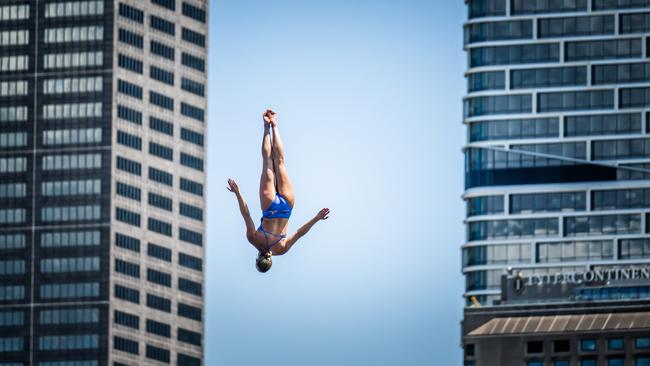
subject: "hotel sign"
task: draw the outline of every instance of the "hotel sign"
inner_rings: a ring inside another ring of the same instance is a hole
[[[533,286],[565,284],[576,284],[576,285],[595,282],[622,281],[631,280],[650,280],[650,267],[632,267],[630,268],[622,268],[602,269],[579,272],[562,272],[553,274],[531,275],[525,278],[525,282],[526,286]],[[520,273],[517,277],[522,277]]]

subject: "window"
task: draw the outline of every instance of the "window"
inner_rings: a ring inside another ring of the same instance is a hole
[[[6,173],[25,172],[27,169],[27,162],[26,158],[20,157],[16,158],[0,158],[0,173]],[[45,165],[43,170],[53,170],[51,169],[45,169]]]
[[[135,135],[130,134],[120,130],[117,130],[117,142],[120,144],[136,150],[141,150],[142,140],[141,138]]]
[[[146,357],[155,360],[165,363],[169,363],[170,361],[170,351],[162,348],[157,347],[147,344],[146,347]]]
[[[0,353],[9,352],[16,352],[23,351],[24,348],[23,343],[23,337],[0,337]]]
[[[183,216],[199,221],[203,221],[203,211],[201,208],[181,202],[179,206],[179,213]]]
[[[641,129],[641,114],[635,113],[629,113],[627,114],[604,114],[592,115],[570,116],[565,116],[565,136],[571,137],[574,136],[587,136],[604,135],[619,134],[640,133]]]
[[[646,337],[639,337],[635,338],[635,348],[638,349],[646,349],[650,348],[650,338]]]
[[[471,92],[487,90],[501,90],[505,89],[505,73],[502,71],[492,71],[488,72],[479,72],[470,74],[467,76],[468,88],[468,92],[472,93]]]
[[[120,299],[131,302],[136,304],[140,304],[140,294],[138,290],[115,284],[115,296]]]
[[[581,359],[579,365],[582,366],[597,366],[597,359],[589,358],[591,359]]]
[[[179,302],[178,305],[178,314],[179,316],[187,318],[201,322],[202,318],[202,311],[200,308]]]
[[[17,71],[28,70],[29,66],[29,56],[25,55],[19,55],[13,56],[0,57],[0,72],[10,72]]]
[[[46,4],[45,9],[45,18],[53,18],[60,17],[100,15],[104,14],[104,2],[100,0],[96,1],[85,1],[63,2],[54,2]]]
[[[645,189],[640,188],[636,189],[601,190],[592,190],[592,210],[630,209],[639,208],[644,208],[650,206],[650,189]]]
[[[175,11],[176,7],[176,0],[151,0],[152,3],[166,8],[170,10]]]
[[[593,65],[593,69],[592,84],[597,85],[608,84],[631,83],[638,83],[650,81],[650,63],[628,63],[624,64]]]
[[[503,220],[494,220],[470,222],[469,227],[469,241],[477,240],[498,239],[549,236],[558,236],[558,222],[556,218],[541,218],[539,219]]]
[[[62,248],[73,247],[96,246],[100,245],[100,231],[58,231],[56,232],[46,232],[41,234],[40,245],[43,248]]]
[[[26,216],[26,210],[21,208],[19,209],[0,209],[0,224],[17,224],[25,222]]]
[[[555,68],[547,68],[533,69],[511,70],[511,89],[517,89],[555,87],[586,85],[587,81],[587,69],[584,67],[559,67]]]
[[[83,118],[100,117],[102,116],[102,103],[75,103],[71,104],[51,104],[43,106],[43,118],[47,120],[58,119]]]
[[[148,218],[148,230],[167,236],[171,237],[172,235],[172,228],[171,224],[152,218]]]
[[[140,251],[140,240],[136,238],[125,235],[116,232],[115,241],[116,246],[139,253]]]
[[[177,336],[179,341],[201,347],[201,334],[199,333],[184,329],[179,327],[178,330],[178,334]]]
[[[0,199],[5,198],[13,198],[26,197],[26,183],[10,183],[8,184],[0,184]]]
[[[96,179],[94,180],[70,180],[58,181],[42,182],[42,196],[64,196],[87,195],[95,195],[101,193],[101,180]]]
[[[140,278],[140,268],[139,264],[133,263],[115,258],[115,271],[135,278]]]
[[[62,257],[64,258],[48,258],[40,260],[40,273],[68,273],[87,272],[98,271],[100,268],[100,264],[99,257],[76,257],[68,258]]]
[[[206,13],[204,10],[187,3],[183,2],[182,7],[182,14],[188,17],[203,23],[207,22],[206,21]]]
[[[469,123],[469,135],[470,141],[504,140],[508,139],[533,138],[556,137],[559,135],[559,123],[558,118],[537,118],[533,119],[519,119],[491,121],[479,121]]]
[[[118,118],[140,125],[142,124],[142,113],[131,108],[118,104],[117,110]]]
[[[68,350],[91,349],[97,349],[99,346],[99,335],[90,334],[86,335],[83,335],[63,335],[43,336],[39,337],[39,350]]]
[[[147,252],[149,256],[171,263],[172,257],[172,250],[152,243],[149,243],[147,248]]]
[[[621,14],[620,19],[620,33],[643,33],[650,30],[650,13],[635,13],[631,14]]]
[[[40,286],[40,299],[61,299],[84,298],[99,297],[99,283],[95,282],[90,283],[67,283],[45,284]]]
[[[172,36],[175,36],[175,24],[171,22],[165,20],[159,17],[152,15],[150,17],[150,24],[151,28],[168,34]]]
[[[17,249],[25,248],[25,234],[0,234],[0,250],[4,250]]]
[[[464,103],[464,112],[466,118],[484,115],[507,114],[528,113],[532,113],[532,99],[531,95],[501,95],[497,96],[487,96],[467,98]]]
[[[154,66],[150,66],[150,77],[155,80],[162,82],[169,85],[174,85],[174,73]]]
[[[103,26],[82,26],[80,27],[48,28],[45,29],[44,40],[45,43],[59,43],[78,42],[99,41],[103,40],[104,32]]]
[[[474,1],[468,2],[468,16],[470,19],[475,18],[491,16],[497,16],[506,15],[505,6],[506,0],[478,0]]]
[[[56,94],[77,93],[100,92],[103,90],[102,77],[98,76],[96,77],[64,78],[60,79],[52,79],[44,80],[43,85],[43,94]]]
[[[126,326],[135,329],[139,329],[139,316],[131,314],[116,310],[114,312],[114,322],[117,324]]]
[[[608,359],[607,360],[607,366],[624,366],[625,362],[625,359],[623,358],[610,358]]]
[[[141,201],[141,192],[140,188],[118,181],[116,184],[116,194],[137,201]]]
[[[595,91],[582,91],[564,92],[542,93],[538,93],[538,112],[551,112],[560,111],[583,110],[606,109],[614,109],[614,92],[611,90],[597,90]]]
[[[181,160],[181,165],[200,171],[203,171],[203,160],[199,158],[185,153],[181,153],[181,157],[180,162]]]
[[[589,16],[539,19],[538,24],[538,34],[539,38],[569,37],[578,36],[585,36],[607,34],[614,34],[615,30],[615,17],[611,15],[606,15],[602,16]]]
[[[84,52],[68,53],[46,54],[44,56],[44,61],[43,65],[44,69],[53,69],[76,68],[93,67],[102,66],[103,62],[103,52],[99,51],[95,52]]]
[[[113,343],[114,349],[125,352],[137,355],[139,354],[139,346],[138,342],[127,339],[122,337],[114,336]]]
[[[151,294],[147,294],[147,306],[164,312],[170,313],[171,311],[171,300]]]
[[[641,259],[650,257],[650,239],[621,239],[619,243],[619,259]]]
[[[624,348],[624,342],[623,338],[612,338],[608,339],[608,349],[611,350],[623,350]]]
[[[593,352],[597,350],[597,341],[594,339],[585,339],[580,341],[580,350],[584,352]]]
[[[173,132],[174,128],[172,123],[162,119],[150,116],[149,121],[149,127],[153,130],[166,134],[170,136],[173,136]]]
[[[132,174],[140,176],[141,174],[141,164],[137,162],[118,156],[117,159],[117,168],[124,171],[128,172]]]
[[[599,240],[597,241],[575,241],[567,242],[537,243],[537,263],[544,263],[569,262],[580,261],[592,261],[609,260],[613,259],[613,244],[611,240]]]
[[[183,27],[182,30],[182,39],[185,41],[193,44],[200,47],[205,48],[205,35],[202,34]]]
[[[153,206],[156,207],[163,209],[163,210],[172,211],[172,200],[169,198],[156,194],[152,192],[148,192],[148,203]]]
[[[15,122],[26,121],[28,117],[28,112],[26,106],[20,106],[16,107],[0,107],[0,122]]]
[[[200,246],[202,246],[202,234],[191,230],[180,227],[179,230],[179,239],[182,241],[188,242],[188,243]]]
[[[134,58],[122,54],[118,54],[118,63],[119,67],[132,71],[136,73],[141,74],[143,73],[143,63],[140,61]]]
[[[180,180],[180,189],[186,192],[199,196],[203,196],[203,185],[200,183],[189,180],[181,177]]]
[[[0,147],[8,148],[23,147],[27,145],[27,134],[24,132],[13,132],[9,133],[0,133]]]
[[[188,117],[196,120],[202,122],[204,121],[204,110],[200,108],[191,105],[183,102],[181,102],[181,114]]]
[[[129,45],[133,46],[139,49],[143,49],[144,43],[143,37],[139,34],[120,28],[119,27],[118,36],[118,40],[123,43]]]
[[[25,273],[25,260],[0,260],[0,275],[14,275],[21,274]]]
[[[116,210],[115,217],[117,220],[133,226],[140,227],[140,223],[141,219],[140,214],[135,212],[117,207]]]
[[[649,4],[647,0],[593,0],[593,4],[592,6],[594,10],[619,9],[634,8],[645,7]]]
[[[625,89],[621,88],[619,92],[620,93],[619,100],[619,108],[639,108],[644,107],[650,104],[650,88],[633,88]]]
[[[173,161],[173,149],[153,142],[149,142],[149,154],[171,161]]]
[[[146,322],[146,332],[164,337],[169,338],[171,337],[171,329],[170,325],[163,323],[158,322],[153,320],[147,319]]]
[[[576,42],[567,42],[565,45],[565,61],[595,60],[616,59],[622,58],[641,57],[641,39],[618,39],[616,40],[584,41]]]
[[[118,79],[118,92],[119,92],[128,96],[129,96],[142,100],[142,95],[143,89],[139,86],[125,81],[120,79]]]
[[[19,96],[23,96],[28,95],[28,82],[23,80],[24,81],[6,81],[0,82],[0,97]]]
[[[474,67],[494,65],[524,64],[533,63],[544,63],[559,62],[559,45],[556,43],[545,43],[543,44],[522,45],[502,46],[484,47],[472,48],[470,51],[470,67]]]
[[[650,357],[636,357],[634,361],[634,366],[650,366]]]
[[[83,221],[97,220],[101,218],[100,205],[82,205],[80,206],[66,206],[44,207],[41,210],[41,219],[45,222],[60,222]]]
[[[119,15],[124,18],[129,19],[138,23],[143,24],[144,20],[144,12],[136,8],[120,2],[119,7]]]
[[[13,301],[20,300],[24,299],[25,290],[24,286],[18,286],[4,285],[0,287],[0,301]]]
[[[650,157],[650,139],[626,139],[622,140],[612,140],[592,141],[592,159],[597,160],[615,160],[642,158]]]
[[[174,109],[174,102],[173,98],[164,95],[150,90],[149,93],[149,102],[152,104],[168,110],[173,111]]]
[[[567,12],[586,11],[588,0],[578,0],[566,2],[562,1],[534,1],[532,2],[528,0],[512,0],[511,7],[511,14],[531,14],[548,13]]]
[[[0,21],[9,21],[25,19],[29,19],[30,15],[29,10],[30,9],[29,5],[13,5],[9,6],[0,6]]]
[[[514,21],[488,22],[482,23],[475,23],[467,25],[464,30],[465,38],[465,44],[480,42],[504,40],[525,39],[532,39],[532,20],[516,20]]]
[[[543,341],[530,341],[528,342],[527,343],[526,352],[530,354],[531,353],[542,353],[544,348],[543,345]]]
[[[20,311],[2,311],[0,314],[0,326],[19,326],[24,324],[24,320],[25,316],[24,312]]]
[[[175,52],[174,48],[166,45],[162,43],[152,40],[150,43],[150,52],[155,55],[174,61],[175,59]]]
[[[151,167],[149,167],[149,179],[151,180],[165,185],[172,186],[173,176],[170,174],[161,170]]]
[[[199,96],[204,97],[205,95],[205,88],[203,84],[199,83],[187,78],[183,77],[181,79],[181,88],[184,90]]]
[[[99,323],[100,313],[98,308],[83,308],[81,309],[66,309],[40,310],[39,315],[39,323],[45,325],[66,324],[94,324]]]
[[[200,283],[187,279],[180,277],[178,279],[178,289],[184,292],[185,292],[198,296],[202,296],[202,287]]]
[[[201,272],[202,270],[202,259],[183,253],[179,253],[178,265],[195,270]]]
[[[624,214],[620,215],[581,216],[567,217],[564,218],[564,225],[565,231],[564,235],[570,237],[578,236],[599,235],[629,234],[640,233],[640,216],[633,214]]]
[[[181,60],[183,65],[196,70],[203,72],[205,71],[205,60],[202,58],[188,54],[184,52],[182,52],[182,60]]]
[[[514,214],[523,213],[548,212],[562,212],[585,211],[586,207],[586,192],[554,192],[552,193],[513,194],[510,198],[510,213]]]

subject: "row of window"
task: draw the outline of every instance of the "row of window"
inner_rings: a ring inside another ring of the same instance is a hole
[[[17,198],[26,196],[26,183],[5,183],[0,185],[0,198]]]
[[[67,258],[53,258],[41,259],[40,264],[40,269],[41,273],[63,273],[86,272],[99,271],[100,267],[100,261],[99,257],[77,257]]]
[[[115,349],[121,351],[136,355],[140,354],[139,342],[116,336],[114,336],[113,343]],[[169,350],[146,344],[145,351],[145,357],[151,359],[165,363],[170,363],[171,353]],[[180,353],[178,353],[177,365],[182,366],[199,366],[201,362],[200,359]],[[188,341],[185,339],[180,339],[179,335],[179,341]]]
[[[555,157],[578,159],[584,160],[586,156],[586,143],[582,142],[571,142],[569,143],[531,144],[523,145],[512,145],[512,150],[507,152],[482,149],[470,149],[466,152],[467,158],[467,164],[466,169],[469,171],[499,169],[509,169],[532,168],[560,166],[571,166],[576,164],[573,162],[558,158],[551,158],[543,157],[543,155],[549,155]],[[537,156],[528,155],[527,153],[541,154],[541,156]]]
[[[148,256],[170,263],[172,262],[172,250],[168,248],[152,243],[148,243],[147,248],[147,252]],[[140,240],[120,233],[116,233],[116,246],[139,253],[140,251]],[[181,266],[199,271],[202,271],[202,259],[180,252],[179,251],[178,264]]]
[[[149,127],[153,130],[170,136],[174,136],[174,127],[172,123],[157,117],[151,116],[149,118]],[[118,104],[118,117],[133,123],[140,125],[142,124],[142,113],[130,108]],[[186,128],[181,128],[181,139],[199,146],[203,146],[204,139],[203,134]]]
[[[60,299],[83,298],[93,298],[99,296],[100,286],[98,282],[92,282],[88,283],[67,283],[45,284],[40,286],[40,299]]]
[[[94,230],[92,231],[68,231],[46,232],[41,234],[40,246],[44,248],[66,248],[73,247],[96,246],[100,246],[100,239],[101,235],[99,231]],[[24,235],[22,239],[24,242]],[[0,236],[0,243],[2,239]]]
[[[99,323],[100,312],[98,308],[84,308],[80,309],[62,309],[40,310],[39,315],[39,320],[40,324],[49,325],[87,324],[95,323]]]
[[[44,56],[44,61],[43,68],[48,69],[77,68],[84,67],[95,67],[103,65],[103,51],[96,51],[94,52],[76,52],[68,53],[46,54]]]
[[[120,299],[136,304],[140,304],[140,291],[132,288],[115,284],[115,296]],[[167,313],[171,313],[171,299],[167,299],[159,296],[147,293],[146,296],[146,306]],[[177,314],[182,317],[200,321],[201,319],[201,309],[181,302],[178,302]],[[181,289],[181,278],[179,278],[179,289]]]
[[[119,14],[123,17],[141,24],[144,24],[144,12],[137,8],[120,2],[119,7]],[[182,3],[182,13],[183,15],[200,22],[205,23],[206,21],[206,14],[205,10],[185,2]],[[152,3],[162,6],[175,12],[175,0],[152,0]]]
[[[101,0],[93,0],[89,1],[56,2],[46,4],[45,11],[45,18],[72,17],[100,15],[104,14],[104,2]]]
[[[47,120],[50,119],[58,119],[81,118],[102,117],[102,103],[98,102],[94,102],[92,103],[77,103],[55,104],[48,104],[43,106],[43,118]]]
[[[27,145],[27,132],[11,132],[9,133],[0,133],[0,147],[11,148],[19,147],[23,147]]]
[[[20,122],[27,121],[28,117],[28,110],[26,106],[13,106],[9,107],[0,107],[0,122]]]
[[[103,81],[101,76],[94,77],[77,77],[73,78],[51,79],[45,80],[43,84],[43,93],[48,94],[82,93],[97,92],[101,92],[103,89]]]
[[[43,130],[43,145],[52,145],[57,146],[66,145],[89,144],[100,144],[102,141],[102,128],[78,128],[76,129],[48,130]]]
[[[510,15],[542,14],[547,13],[576,12],[587,11],[588,7],[588,0],[562,1],[553,0],[539,1],[515,0],[474,0],[468,3],[468,15],[469,19],[492,16],[506,16],[506,1],[511,1],[510,10]],[[593,0],[592,5],[592,10],[597,11],[604,10],[644,8],[649,4],[644,0]]]
[[[99,336],[95,334],[83,334],[81,335],[57,335],[43,336],[39,337],[39,342],[38,346],[39,350],[72,350],[93,349],[97,349],[99,346]]]
[[[0,72],[8,72],[23,71],[29,68],[29,55],[17,55],[15,56],[6,56],[0,57]]]
[[[41,210],[41,219],[45,222],[61,222],[84,221],[100,220],[101,216],[100,205],[81,205],[79,206],[66,206],[44,207]]]
[[[30,9],[29,5],[26,4],[22,5],[18,5],[0,6],[0,21],[11,21],[18,20],[29,19],[30,15]]]
[[[4,81],[0,83],[0,97],[17,96],[24,96],[28,94],[28,81]]]
[[[99,41],[103,40],[104,36],[104,31],[103,26],[98,26],[94,25],[92,26],[64,27],[65,28],[49,28],[45,29],[44,40],[45,43],[59,43],[76,42]]]

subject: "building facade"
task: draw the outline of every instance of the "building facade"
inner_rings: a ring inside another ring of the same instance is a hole
[[[205,163],[207,43],[207,0],[9,0],[0,2],[0,366],[68,366],[203,365],[205,221]]]
[[[650,65],[647,58],[650,51],[647,34],[650,30],[650,0],[467,0],[468,18],[465,24],[465,49],[468,55],[467,94],[464,100],[464,121],[468,131],[465,158],[467,216],[466,221],[467,237],[463,247],[463,273],[466,279],[465,297],[484,305],[499,304],[501,297],[500,278],[506,268],[511,267],[530,276],[636,265],[650,262],[650,174],[615,167],[650,168],[650,120],[646,110],[650,105]]]

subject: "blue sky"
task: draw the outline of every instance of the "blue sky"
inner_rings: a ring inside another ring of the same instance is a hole
[[[466,57],[462,50],[462,25],[465,13],[463,1],[369,0],[292,1],[212,0],[210,12],[207,293],[206,365],[457,365],[461,363],[459,324],[462,312],[463,279],[460,273],[460,245],[463,240],[463,161],[461,150],[465,134],[461,121]],[[268,107],[276,109],[285,145],[287,165],[295,187],[296,203],[288,230],[294,231],[324,206],[332,209],[331,219],[320,223],[285,256],[275,258],[272,270],[263,276],[254,269],[255,249],[245,241],[244,226],[233,195],[225,189],[227,177],[237,179],[257,221],[261,213],[257,191],[261,166],[260,144],[262,132],[261,113]]]

